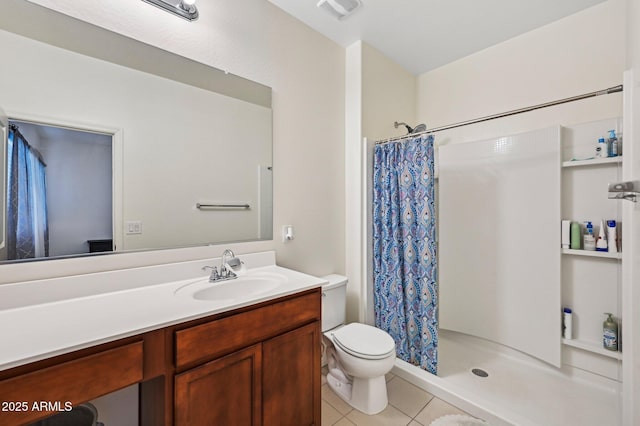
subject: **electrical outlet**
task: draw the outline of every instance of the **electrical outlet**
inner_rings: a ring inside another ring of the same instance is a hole
[[[142,234],[142,225],[141,221],[127,221],[126,224],[126,235]]]

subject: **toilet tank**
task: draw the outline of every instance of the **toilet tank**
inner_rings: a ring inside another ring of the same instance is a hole
[[[322,330],[323,332],[344,324],[346,316],[346,285],[348,281],[347,277],[335,274],[331,274],[324,277],[329,283],[322,286]]]

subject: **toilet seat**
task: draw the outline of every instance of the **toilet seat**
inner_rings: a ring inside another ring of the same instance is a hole
[[[395,354],[395,343],[392,337],[384,331],[372,326],[358,323],[351,323],[331,333],[332,335],[334,344],[347,353],[357,358],[375,360],[383,359]]]

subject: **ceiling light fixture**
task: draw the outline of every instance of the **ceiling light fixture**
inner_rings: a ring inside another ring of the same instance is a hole
[[[147,3],[151,4],[160,8],[190,21],[198,19],[199,15],[198,11],[195,5],[195,0],[141,0]]]
[[[326,11],[339,20],[341,20],[347,17],[352,14],[355,10],[362,6],[361,0],[321,0],[317,3],[317,7],[321,9]]]

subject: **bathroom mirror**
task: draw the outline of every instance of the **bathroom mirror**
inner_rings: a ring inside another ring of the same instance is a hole
[[[93,252],[145,250],[272,239],[272,117],[270,88],[22,0],[9,0],[0,17],[0,42],[6,59],[0,69],[0,105],[15,128],[15,139],[21,136],[41,159],[46,178],[48,220],[43,233],[47,239],[47,255],[35,255],[38,259],[83,255]],[[7,262],[18,260],[7,248],[0,248],[0,261]],[[1,186],[12,180],[3,160]],[[11,231],[8,225],[1,228],[0,237],[8,236]],[[7,217],[6,208],[2,208],[2,224]],[[1,151],[5,156],[8,148],[6,143]],[[2,207],[9,196],[3,196]]]

